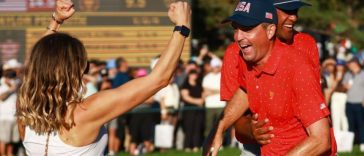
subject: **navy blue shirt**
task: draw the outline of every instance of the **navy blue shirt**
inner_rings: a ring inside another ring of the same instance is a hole
[[[131,79],[127,73],[122,72],[118,72],[114,79],[113,78],[112,84],[112,88],[116,88],[122,85],[127,82]]]

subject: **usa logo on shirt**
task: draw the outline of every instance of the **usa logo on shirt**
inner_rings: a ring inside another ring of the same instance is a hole
[[[326,107],[325,103],[321,103],[320,106],[320,110],[323,110],[325,107],[326,109]]]

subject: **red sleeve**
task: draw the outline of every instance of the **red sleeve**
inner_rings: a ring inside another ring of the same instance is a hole
[[[225,52],[223,62],[221,73],[220,98],[221,100],[226,101],[231,100],[236,90],[245,82],[241,77],[241,73],[242,73],[240,68],[242,67],[242,61],[239,54],[239,49],[236,43],[231,43]]]
[[[313,123],[323,118],[327,117],[330,113],[328,108],[325,102],[324,96],[322,94],[320,84],[316,81],[315,76],[315,71],[311,68],[309,64],[305,63],[302,63],[295,66],[295,71],[293,79],[293,89],[295,96],[297,100],[297,105],[292,106],[295,114],[298,119],[303,123],[304,127],[307,127]]]
[[[316,42],[314,38],[308,34],[303,33],[299,33],[298,36],[298,43],[296,48],[302,50],[308,58],[309,62],[314,70],[315,72],[316,80],[319,81],[320,81],[320,66],[319,53],[318,48]],[[300,48],[301,47],[303,48]]]

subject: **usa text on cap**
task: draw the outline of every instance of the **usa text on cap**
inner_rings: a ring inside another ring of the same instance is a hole
[[[231,21],[235,22],[240,25],[249,27],[251,26],[255,26],[261,23],[270,23],[277,24],[277,15],[274,5],[273,7],[273,2],[270,0],[240,0],[240,1],[234,11],[232,16],[229,17],[222,22],[222,23],[231,22]]]

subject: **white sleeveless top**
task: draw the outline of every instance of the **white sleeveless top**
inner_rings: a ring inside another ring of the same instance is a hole
[[[48,148],[48,156],[99,156],[104,155],[104,151],[107,145],[108,140],[107,131],[104,125],[100,130],[99,134],[94,142],[88,145],[80,147],[75,147],[67,144],[62,141],[59,136],[57,132],[52,132],[49,137]],[[23,144],[26,150],[26,154],[29,156],[45,156],[45,151],[47,136],[47,134],[41,135],[36,134],[34,130],[31,130],[27,125],[25,131],[25,136],[23,142]]]

